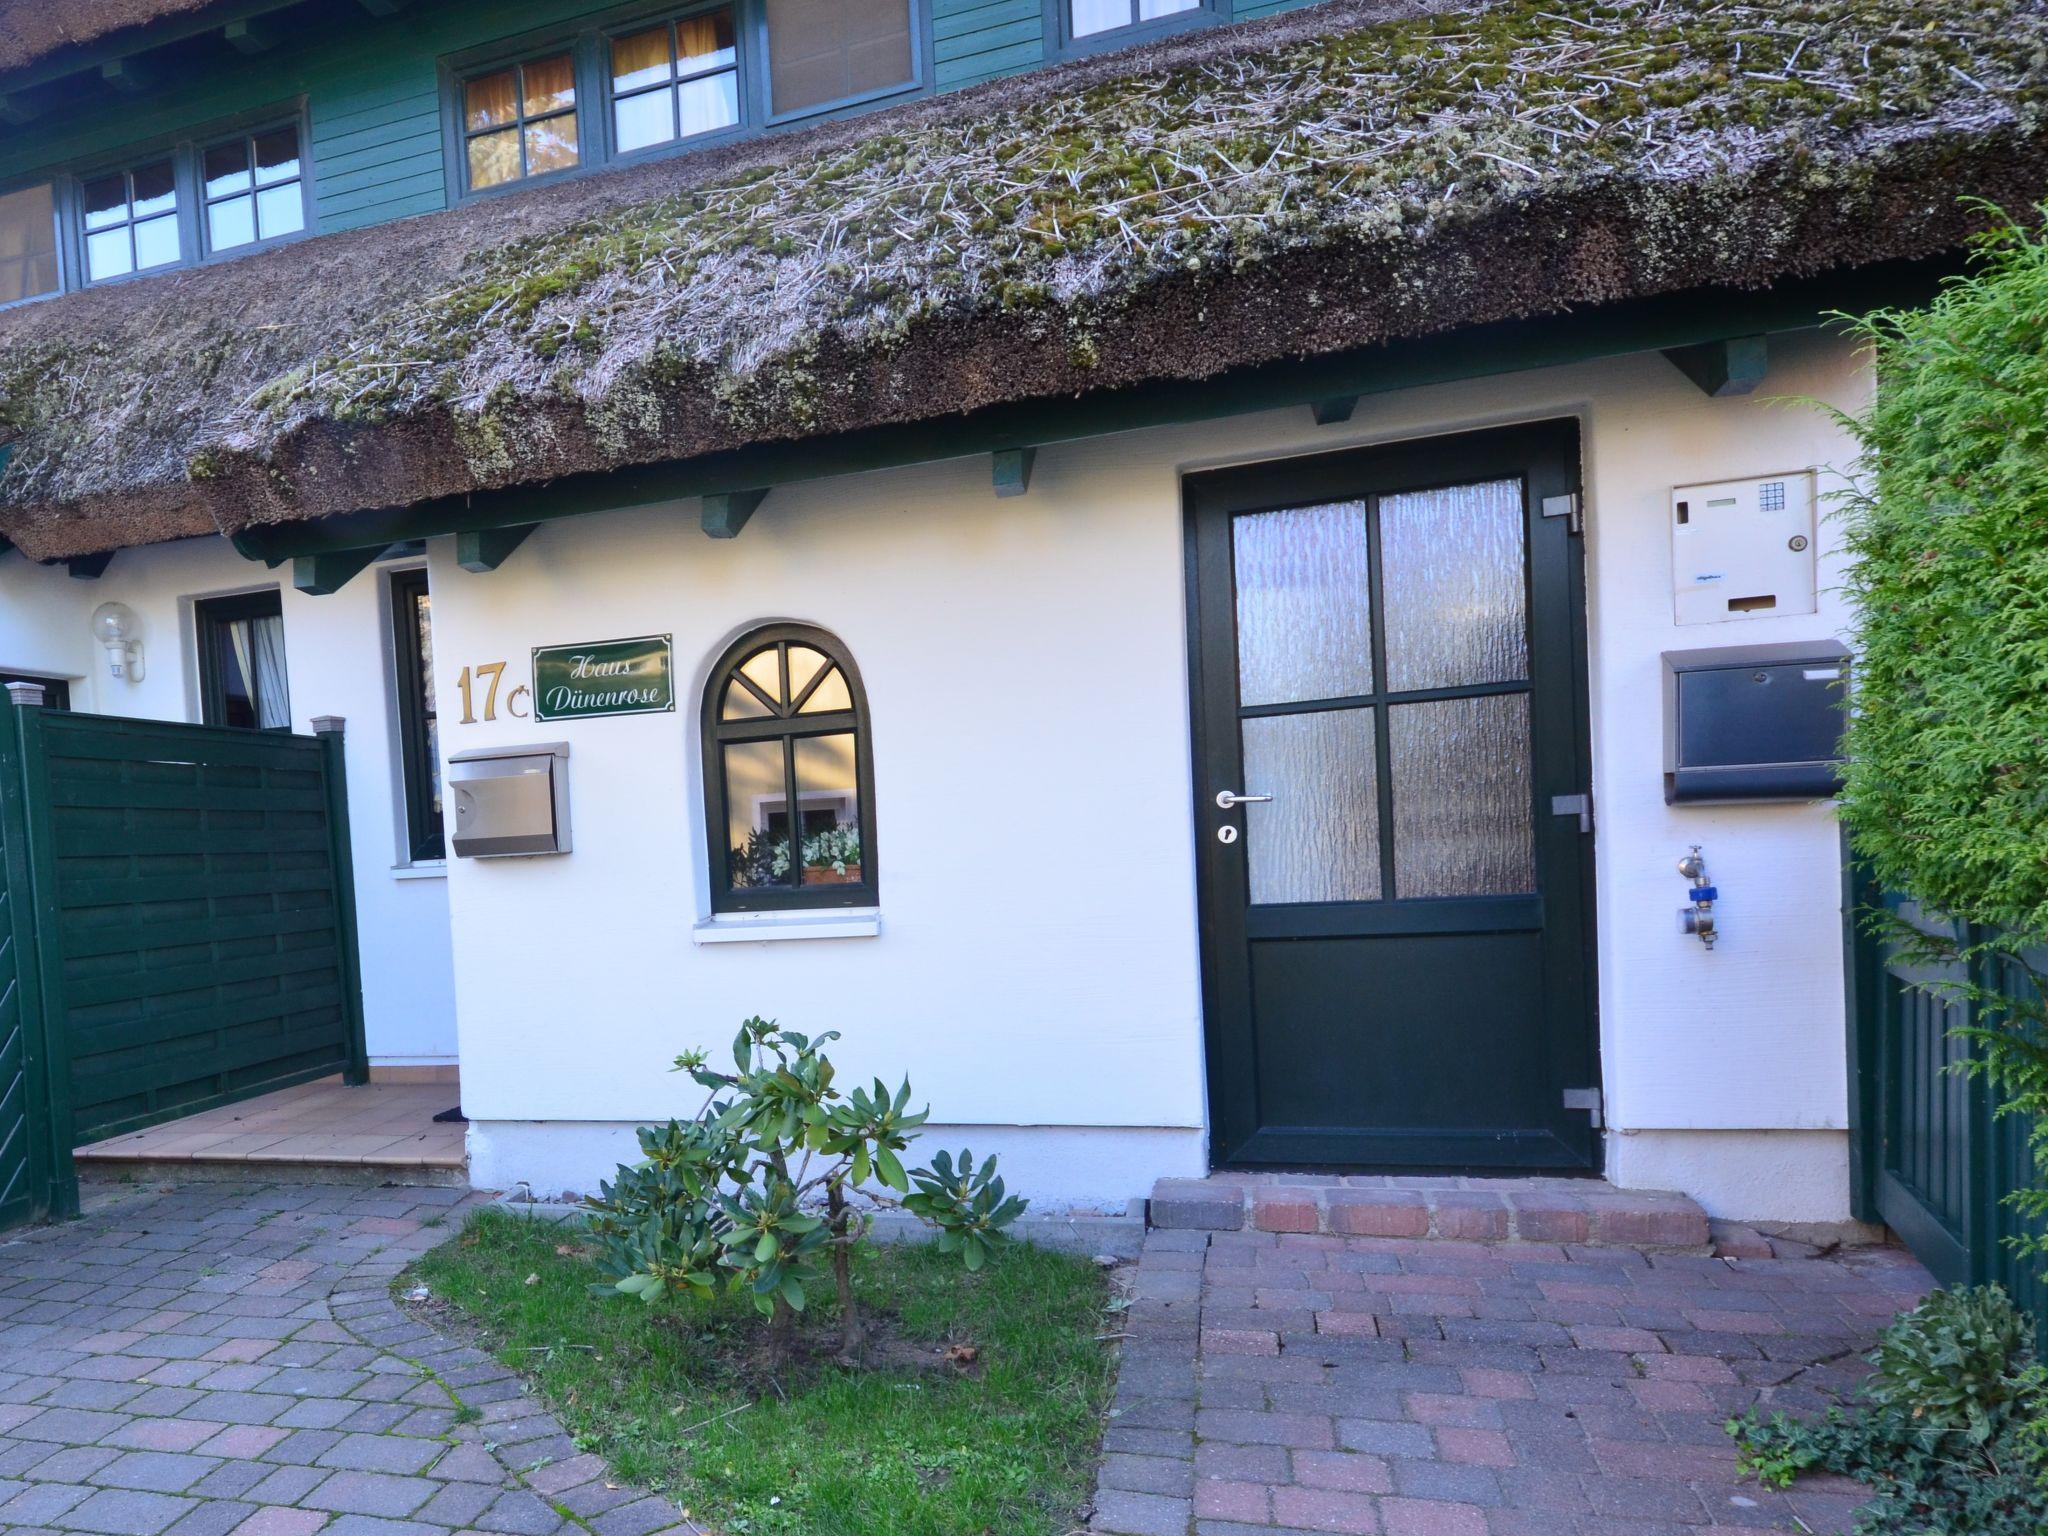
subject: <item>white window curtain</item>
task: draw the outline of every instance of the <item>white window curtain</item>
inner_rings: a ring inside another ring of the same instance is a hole
[[[285,664],[284,635],[281,616],[267,616],[237,621],[227,626],[241,676],[250,691],[259,729],[289,729],[291,718]]]
[[[291,717],[286,668],[282,616],[267,616],[250,621],[250,650],[253,656],[253,671],[246,674],[253,683],[259,727],[265,729],[290,729]]]

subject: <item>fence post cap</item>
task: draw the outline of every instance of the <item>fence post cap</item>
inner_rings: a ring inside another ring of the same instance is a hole
[[[334,715],[314,716],[311,722],[312,731],[318,735],[343,735],[345,730],[345,717]]]
[[[29,707],[44,706],[46,698],[46,688],[42,683],[27,681],[18,681],[5,684],[5,689],[11,703],[16,706]]]

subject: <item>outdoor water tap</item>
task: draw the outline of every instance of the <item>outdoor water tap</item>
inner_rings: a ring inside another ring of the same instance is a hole
[[[1705,861],[1699,845],[1692,845],[1689,853],[1677,862],[1678,872],[1690,882],[1691,905],[1680,910],[1681,933],[1697,936],[1708,950],[1712,950],[1717,937],[1713,906],[1718,897],[1718,889],[1709,882]]]

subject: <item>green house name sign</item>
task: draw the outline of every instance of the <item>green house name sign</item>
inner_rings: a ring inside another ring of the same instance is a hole
[[[610,715],[673,711],[674,705],[670,635],[660,635],[599,642],[533,648],[532,669],[536,720],[547,721]]]

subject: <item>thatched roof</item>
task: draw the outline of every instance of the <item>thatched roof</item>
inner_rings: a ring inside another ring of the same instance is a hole
[[[794,135],[578,180],[160,278],[89,291],[0,314],[0,434],[15,444],[0,490],[0,532],[41,558],[439,497],[1145,381],[1204,378],[1236,367],[1710,285],[1745,285],[1951,248],[1981,216],[1965,193],[2021,209],[2048,194],[2048,0],[1508,0],[1460,11],[1424,0],[1339,0],[1269,22],[1223,28]]]
[[[95,42],[121,32],[204,11],[219,0],[0,0],[0,75],[35,65],[68,47]]]

